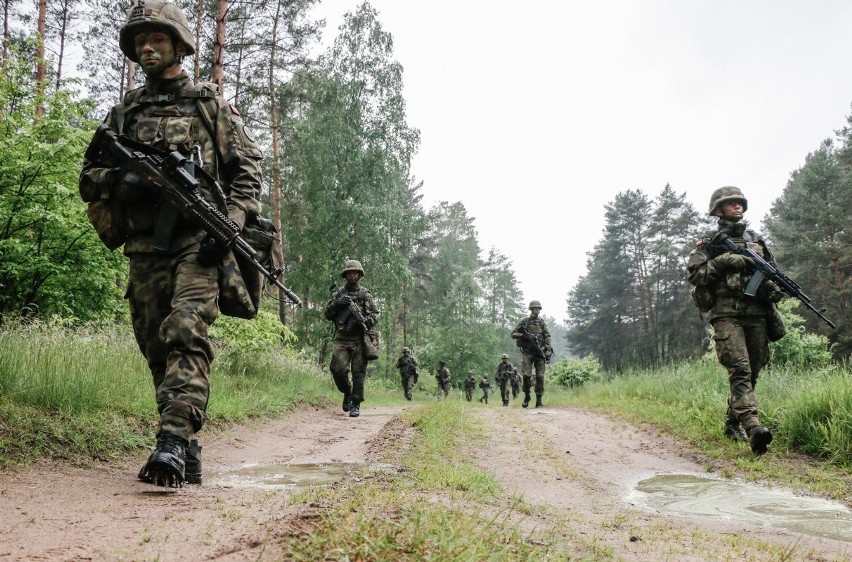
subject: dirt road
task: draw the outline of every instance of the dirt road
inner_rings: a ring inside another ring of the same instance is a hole
[[[133,479],[145,456],[76,468],[63,464],[45,463],[0,475],[0,560],[218,560],[223,561],[279,559],[268,547],[298,512],[291,487],[251,486],[236,470],[268,465],[325,463],[340,467],[380,461],[380,451],[408,437],[393,420],[402,408],[366,408],[361,418],[351,419],[338,411],[308,409],[273,422],[241,427],[203,439],[205,485],[164,492]],[[760,560],[818,560],[852,560],[852,543],[822,539],[777,528],[732,522],[716,518],[666,515],[640,506],[633,489],[638,481],[659,474],[706,474],[707,462],[681,449],[667,438],[597,414],[561,409],[530,409],[470,406],[485,426],[489,442],[472,453],[481,467],[495,474],[510,497],[521,498],[536,509],[521,525],[540,526],[560,521],[570,526],[569,542],[577,544],[577,553],[593,559],[656,560],[728,560],[732,548]]]

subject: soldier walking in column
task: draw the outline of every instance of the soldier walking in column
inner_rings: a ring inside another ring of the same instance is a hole
[[[488,379],[487,375],[484,375],[478,386],[483,391],[483,395],[479,401],[488,404],[488,398],[491,387],[491,384]]]
[[[537,300],[532,300],[529,305],[530,315],[521,320],[516,326],[511,335],[522,352],[522,370],[523,390],[525,395],[522,407],[527,408],[531,399],[530,392],[534,385],[536,397],[535,407],[543,406],[542,398],[544,393],[544,379],[546,366],[552,354],[551,337],[549,330],[543,319],[539,317],[541,310],[541,303]],[[533,386],[532,373],[533,366],[535,370],[535,382]]]
[[[469,371],[464,381],[464,385],[465,397],[468,402],[472,402],[472,395],[477,383],[474,375],[472,371]]]
[[[496,368],[495,378],[500,390],[502,402],[504,407],[509,406],[509,401],[511,385],[511,380],[512,376],[515,371],[514,367],[509,361],[509,355],[504,353],[501,357],[501,361]]]
[[[441,400],[448,397],[451,383],[451,374],[444,361],[439,361],[439,367],[436,373],[436,378],[438,386],[438,399]]]
[[[403,347],[402,354],[397,361],[396,366],[400,373],[402,386],[405,398],[410,401],[412,398],[412,392],[414,385],[418,382],[419,376],[419,364],[416,358],[412,355],[409,347]]]

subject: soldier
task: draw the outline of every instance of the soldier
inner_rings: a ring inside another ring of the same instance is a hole
[[[335,326],[333,355],[330,367],[334,382],[343,395],[342,408],[351,417],[358,417],[360,413],[360,405],[364,400],[364,383],[369,359],[365,350],[365,339],[378,321],[379,311],[371,294],[359,283],[365,274],[360,262],[356,260],[347,260],[340,275],[346,280],[345,286],[335,292],[325,306],[325,317],[333,322]],[[348,376],[351,368],[351,382]]]
[[[213,354],[207,331],[218,315],[219,268],[224,254],[223,249],[202,244],[206,233],[159,201],[135,174],[86,161],[80,176],[79,191],[85,202],[109,202],[109,209],[120,209],[110,219],[121,227],[122,237],[112,247],[123,246],[130,263],[127,293],[135,338],[152,374],[159,417],[155,448],[137,477],[158,486],[179,487],[185,482],[201,484],[200,446],[195,438],[205,422],[210,389],[208,376]],[[182,67],[183,57],[195,53],[194,38],[184,14],[175,4],[162,0],[140,0],[130,8],[118,35],[121,51],[145,73],[145,86],[131,90],[110,111],[104,122],[117,133],[165,151],[177,151],[193,160],[222,185],[225,201],[216,198],[206,183],[201,186],[203,197],[223,208],[240,229],[260,211],[258,198],[261,191],[260,150],[246,130],[238,111],[219,95],[215,84],[193,82]]]
[[[412,390],[414,386],[418,381],[419,377],[419,364],[416,358],[412,355],[409,347],[403,347],[402,354],[395,365],[400,372],[402,386],[404,391],[404,395],[407,400],[412,400]]]
[[[465,380],[464,381],[464,388],[466,400],[471,403],[473,392],[476,386],[476,380],[472,371],[469,371]]]
[[[478,386],[483,392],[483,396],[478,400],[482,403],[488,404],[488,398],[489,392],[491,388],[491,384],[488,379],[487,375],[484,375]]]
[[[538,300],[532,300],[529,305],[530,315],[521,320],[514,329],[511,335],[523,352],[522,364],[523,390],[525,395],[522,407],[527,408],[531,399],[530,392],[533,385],[532,380],[532,369],[534,365],[536,373],[535,378],[536,407],[543,406],[542,399],[544,391],[544,377],[546,366],[553,352],[551,345],[551,335],[544,321],[539,316],[542,307]]]
[[[738,245],[750,248],[769,262],[774,260],[763,238],[749,228],[743,217],[748,205],[747,201],[739,187],[725,186],[714,191],[710,199],[709,214],[718,218],[718,230],[699,240],[688,261],[688,280],[694,286],[693,296],[709,314],[709,319],[714,331],[713,338],[718,359],[728,372],[729,393],[724,434],[735,440],[748,440],[754,453],[763,455],[772,439],[772,433],[760,423],[754,391],[760,370],[769,362],[770,356],[767,332],[767,317],[775,303],[784,295],[774,283],[765,280],[754,297],[745,296],[744,290],[754,270],[752,259],[709,244],[716,232],[724,232]]]
[[[520,373],[518,371],[517,367],[513,367],[513,371],[512,373],[511,380],[512,398],[515,399],[520,392],[521,386],[522,381]]]
[[[438,399],[440,400],[448,397],[451,383],[451,374],[449,370],[445,365],[446,365],[445,361],[439,361],[439,367],[436,373],[436,378],[438,386]]]
[[[501,361],[496,368],[495,379],[500,389],[503,406],[506,407],[509,405],[509,400],[512,375],[516,370],[513,365],[509,362],[509,355],[504,353],[501,357]]]

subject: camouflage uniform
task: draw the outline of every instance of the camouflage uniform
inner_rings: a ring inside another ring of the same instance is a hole
[[[478,384],[479,388],[483,390],[483,396],[478,400],[482,403],[483,401],[486,405],[488,402],[488,398],[491,387],[491,384],[488,379],[487,376],[483,376],[482,380]]]
[[[473,374],[469,373],[464,381],[464,385],[465,397],[468,402],[472,401],[473,392],[476,386],[476,380]]]
[[[530,391],[533,387],[532,372],[533,366],[535,370],[535,381],[534,386],[536,397],[536,407],[541,406],[544,389],[545,372],[547,360],[539,357],[533,349],[532,345],[524,336],[524,331],[539,339],[541,347],[547,357],[552,353],[550,332],[542,318],[531,314],[520,321],[515,327],[512,333],[512,338],[515,339],[522,352],[522,360],[521,371],[525,397],[523,405],[526,408],[530,400]],[[538,301],[530,301],[530,310],[542,307]]]
[[[713,338],[718,359],[728,372],[730,390],[726,418],[726,435],[736,438],[742,436],[742,429],[750,438],[756,430],[768,432],[760,423],[754,389],[761,369],[769,363],[770,355],[767,331],[767,317],[774,303],[781,298],[781,291],[771,281],[764,281],[755,297],[745,296],[744,291],[754,269],[742,257],[723,248],[710,248],[708,244],[716,232],[711,232],[697,243],[688,260],[688,280],[698,291],[704,291],[712,303],[708,318],[714,330]],[[763,238],[748,228],[745,220],[732,221],[719,217],[718,231],[724,232],[738,245],[749,248],[769,262],[774,260]],[[717,212],[719,205],[728,200],[742,201],[745,209],[748,203],[737,188],[729,187],[718,190],[711,199],[711,215]],[[772,437],[769,433],[768,442],[751,448],[762,453]]]
[[[78,186],[83,201],[109,200],[118,201],[127,235],[123,250],[131,262],[127,292],[135,338],[152,374],[160,420],[158,435],[171,434],[188,441],[204,424],[209,396],[209,370],[214,353],[206,332],[219,314],[217,303],[219,275],[217,263],[203,265],[197,260],[204,232],[182,217],[177,219],[171,236],[161,236],[155,245],[155,229],[163,223],[160,200],[145,189],[123,181],[119,170],[101,167],[85,161]],[[148,77],[144,86],[128,92],[120,103],[111,109],[104,122],[115,132],[165,151],[177,151],[189,158],[193,147],[200,146],[205,170],[220,183],[225,192],[229,216],[241,226],[260,210],[258,199],[261,190],[260,149],[247,132],[237,110],[219,95],[214,84],[193,84],[184,71],[174,78]],[[148,20],[134,21],[131,15],[121,33],[122,49],[131,60],[138,60],[125,42],[136,30],[136,24],[143,25],[150,20],[151,10],[178,10],[173,5],[159,1],[139,2]],[[202,185],[201,192],[211,202],[215,202],[208,185]]]
[[[403,355],[399,357],[396,367],[400,372],[402,387],[404,391],[404,395],[407,400],[411,400],[413,387],[417,383],[419,375],[419,364],[416,358],[411,354],[409,349],[406,346],[403,350]]]
[[[443,362],[439,362],[439,368],[436,372],[436,377],[439,393],[439,400],[448,397],[451,384],[451,374],[449,370]]]
[[[498,384],[500,389],[503,406],[508,406],[509,402],[511,381],[513,373],[516,372],[515,368],[509,361],[509,356],[504,354],[501,359],[501,363],[497,366],[495,374],[495,379]]]
[[[364,332],[353,314],[346,314],[348,306],[347,296],[361,312],[368,330],[375,326],[379,318],[379,311],[372,296],[367,289],[361,286],[360,280],[354,283],[347,281],[346,285],[331,298],[326,305],[324,313],[326,318],[334,322],[335,326],[333,355],[330,368],[337,389],[344,394],[344,411],[350,411],[350,415],[356,416],[360,405],[364,400],[364,384],[368,361],[364,349]],[[346,272],[355,270],[363,272],[361,264],[355,260],[349,260],[341,276],[346,277]],[[350,383],[349,374],[350,368],[352,374]]]
[[[511,380],[512,398],[516,398],[520,392],[522,381],[521,376],[516,367],[513,367],[513,371],[511,376]]]

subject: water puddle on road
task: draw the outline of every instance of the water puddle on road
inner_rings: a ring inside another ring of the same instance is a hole
[[[852,511],[840,503],[822,499],[798,496],[787,490],[778,490],[736,481],[713,479],[690,475],[663,475],[640,481],[630,497],[631,503],[654,509],[663,513],[704,517],[784,528],[795,532],[842,541],[852,542]]]
[[[216,474],[212,479],[214,483],[224,487],[279,488],[290,488],[329,485],[340,480],[345,476],[357,470],[361,465],[357,463],[317,463],[313,464],[284,464],[262,465],[249,465]]]

